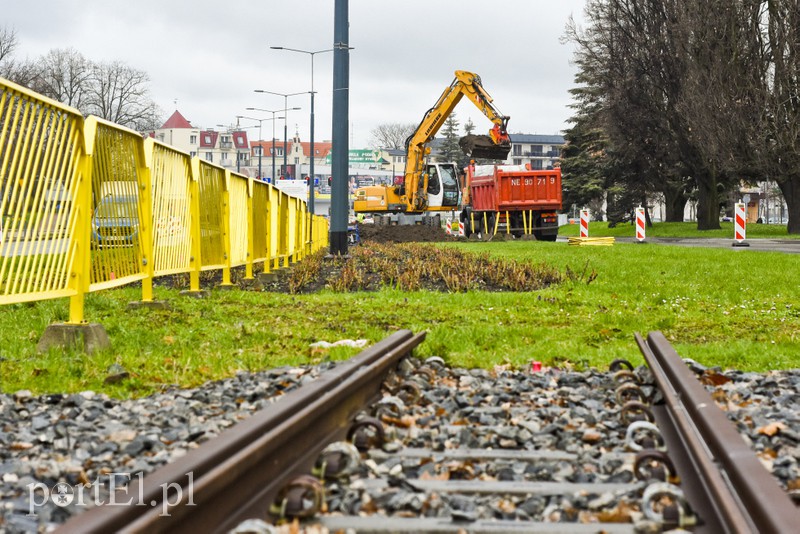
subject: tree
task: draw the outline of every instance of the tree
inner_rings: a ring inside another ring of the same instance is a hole
[[[459,124],[455,113],[451,113],[449,117],[444,122],[441,131],[443,138],[439,151],[439,159],[445,161],[454,161],[461,166],[462,161],[465,157],[460,148],[459,143],[459,136],[458,132]]]
[[[150,99],[148,85],[149,79],[148,74],[118,61],[107,63],[97,63],[92,65],[92,82],[87,94],[86,111],[99,117],[133,129],[146,129],[152,127],[154,115],[158,115],[158,109],[154,102]]]
[[[38,78],[37,83],[38,91],[49,97],[76,108],[81,109],[87,100],[87,94],[94,80],[91,63],[81,54],[72,48],[65,49],[52,49],[37,62]]]
[[[417,126],[412,123],[384,123],[379,125],[370,131],[370,143],[371,147],[377,149],[381,148],[386,149],[400,149],[405,150],[405,146],[407,138],[412,135]]]
[[[469,117],[464,125],[464,129],[465,135],[471,135],[475,129],[476,127],[470,118]]]

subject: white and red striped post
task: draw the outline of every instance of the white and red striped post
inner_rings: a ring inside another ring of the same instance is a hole
[[[589,235],[589,209],[580,209],[580,238],[587,238]]]
[[[645,227],[645,213],[644,208],[640,206],[635,209],[636,215],[636,238],[639,243],[644,242],[646,234]]]
[[[735,233],[733,246],[749,246],[749,244],[745,242],[746,234],[746,219],[745,204],[740,202],[735,204],[735,208],[734,225]]]

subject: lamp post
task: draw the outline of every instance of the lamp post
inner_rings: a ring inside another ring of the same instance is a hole
[[[259,111],[263,112],[272,113],[272,119],[262,119],[265,120],[273,120],[271,157],[272,161],[272,172],[271,177],[272,183],[275,183],[275,176],[276,172],[275,165],[275,121],[276,119],[275,114],[281,110],[270,110],[259,108],[251,107],[247,107],[246,110],[253,111]],[[302,108],[296,107],[294,108],[290,108],[290,110],[298,110]],[[287,117],[276,117],[279,119],[284,119]],[[260,174],[260,167],[259,172]]]
[[[288,97],[302,94],[306,94],[303,92],[291,93],[287,94],[269,91],[260,89],[257,89],[253,92],[271,94],[284,97],[285,104],[284,107],[284,119],[288,114],[289,109],[288,106]],[[288,146],[287,139],[287,121],[285,121],[284,126],[284,174],[287,169],[287,158]],[[299,108],[290,108],[293,109],[301,109]]]
[[[259,156],[258,175],[259,179],[263,179],[262,172],[262,162],[263,146],[261,145],[262,135],[262,122],[270,120],[273,121],[273,176],[274,174],[274,123],[275,117],[269,118],[255,118],[241,115],[237,115],[237,119],[246,119],[256,121],[258,122],[259,134]],[[278,119],[285,118],[283,117],[278,117]]]
[[[310,150],[311,154],[310,167],[309,196],[309,211],[312,216],[315,212],[314,196],[315,182],[314,184],[315,176],[315,149],[314,145],[315,139],[315,111],[314,103],[315,99],[314,82],[314,55],[320,53],[332,52],[333,48],[324,50],[310,51],[286,47],[274,46],[269,47],[275,50],[283,50],[300,53],[308,54],[311,58],[311,64],[310,119]]]

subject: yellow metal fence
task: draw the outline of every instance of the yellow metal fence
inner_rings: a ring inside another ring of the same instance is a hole
[[[141,280],[143,301],[153,301],[153,277],[190,272],[190,291],[199,291],[200,271],[218,269],[223,271],[223,284],[231,284],[230,268],[246,265],[246,277],[253,277],[253,263],[261,263],[265,273],[327,246],[328,222],[322,217],[314,217],[313,224],[304,201],[289,196],[269,184],[259,182],[204,161],[128,129],[95,117],[83,118],[78,111],[0,78],[0,304],[70,297],[69,323],[83,323],[85,294]]]

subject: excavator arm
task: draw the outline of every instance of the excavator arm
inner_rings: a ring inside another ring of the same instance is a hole
[[[407,160],[405,170],[405,183],[406,201],[413,210],[424,211],[427,207],[427,176],[425,172],[425,157],[430,151],[428,144],[433,139],[462,98],[466,96],[494,125],[487,136],[468,136],[460,141],[461,149],[468,155],[475,158],[506,159],[511,146],[507,131],[508,117],[501,114],[493,104],[490,95],[484,90],[479,75],[465,71],[455,71],[455,78],[451,84],[442,94],[434,106],[428,110],[416,130],[406,141]]]

